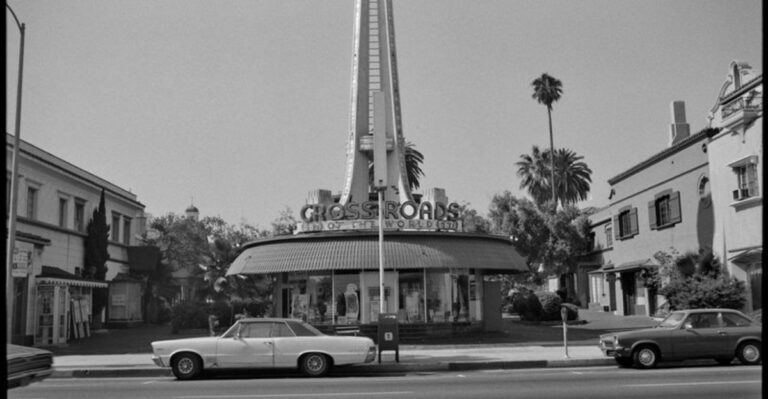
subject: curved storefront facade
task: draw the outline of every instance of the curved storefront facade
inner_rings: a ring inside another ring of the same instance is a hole
[[[376,232],[340,232],[292,235],[247,243],[227,274],[266,274],[274,276],[275,316],[299,318],[314,324],[366,324],[377,321],[380,307],[378,236]],[[401,323],[477,322],[483,320],[483,296],[488,294],[499,296],[499,291],[485,293],[485,275],[525,271],[525,261],[513,248],[510,240],[502,237],[478,234],[425,231],[390,231],[385,233],[383,242],[384,264],[384,308],[386,313],[396,313]]]

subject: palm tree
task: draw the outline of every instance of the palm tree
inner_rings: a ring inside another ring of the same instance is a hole
[[[423,164],[424,158],[423,154],[417,150],[412,142],[407,142],[405,148],[405,154],[404,152],[406,171],[411,191],[420,188],[420,178],[424,176],[423,170],[421,168],[421,164]]]
[[[423,164],[424,159],[424,155],[415,148],[415,144],[411,142],[406,142],[404,153],[406,172],[409,183],[410,190],[414,190],[420,188],[420,178],[424,176],[423,170],[421,168],[421,164]],[[373,181],[373,161],[369,159],[369,183]]]
[[[568,149],[563,148],[556,150],[554,159],[557,173],[556,188],[557,198],[563,206],[587,199],[590,190],[591,176],[592,171],[585,162],[582,161],[583,157]]]
[[[520,156],[521,160],[515,164],[518,165],[517,176],[521,178],[520,188],[526,188],[536,203],[543,204],[552,199],[552,192],[550,182],[551,175],[547,177],[546,162],[549,157],[549,152],[542,153],[538,146],[533,145],[531,155],[525,154]]]
[[[543,204],[553,199],[552,192],[556,193],[555,206],[559,201],[561,205],[573,204],[586,199],[590,190],[591,176],[592,170],[582,161],[583,157],[568,149],[558,149],[553,160],[549,151],[541,152],[537,146],[533,146],[531,154],[524,154],[520,156],[521,160],[515,164],[518,166],[517,174],[521,179],[520,188],[526,188],[536,203]],[[553,175],[547,173],[547,163],[552,164],[552,160],[556,166],[556,190],[551,189],[551,183]]]
[[[535,79],[532,83],[534,90],[532,97],[537,100],[538,103],[546,105],[547,109],[549,126],[550,146],[550,153],[554,153],[551,113],[553,103],[560,99],[562,91],[562,82],[544,72],[540,77]],[[551,159],[551,175],[553,182],[555,179],[555,170],[554,159]],[[556,198],[555,185],[551,185],[552,198]]]

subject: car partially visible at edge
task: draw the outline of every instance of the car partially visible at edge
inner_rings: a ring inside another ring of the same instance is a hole
[[[11,344],[7,344],[7,388],[13,388],[27,385],[33,382],[40,381],[50,376],[53,372],[53,353],[47,350],[36,348]]]

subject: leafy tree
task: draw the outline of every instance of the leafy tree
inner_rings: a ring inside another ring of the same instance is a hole
[[[554,159],[556,180],[556,200],[563,206],[574,204],[580,200],[587,199],[590,189],[591,177],[592,172],[586,163],[582,161],[583,157],[578,155],[571,150],[562,148],[557,150]],[[533,198],[535,202],[541,205],[552,200],[551,180],[553,176],[546,173],[546,164],[551,158],[551,151],[541,152],[537,146],[533,146],[531,154],[521,154],[521,160],[516,163],[518,167],[517,174],[522,180],[519,188],[525,188]]]
[[[458,218],[461,222],[463,226],[463,231],[467,232],[488,233],[490,232],[490,221],[478,214],[477,210],[470,208],[470,203],[464,202],[459,206],[459,216]]]
[[[587,251],[589,222],[587,216],[575,207],[569,206],[553,214],[529,200],[516,198],[508,190],[503,193],[495,195],[491,201],[489,216],[491,224],[491,232],[511,237],[514,245],[520,254],[526,258],[530,279],[539,283],[545,275],[562,274],[576,265],[576,259]],[[540,265],[543,265],[543,277],[538,270]]]
[[[272,222],[272,235],[274,236],[289,235],[293,234],[297,227],[297,222],[290,207],[286,207],[285,210],[280,212],[280,216]]]
[[[540,104],[544,104],[547,108],[547,112],[549,125],[550,149],[550,153],[554,153],[552,122],[551,114],[552,104],[560,99],[562,92],[562,82],[544,72],[540,77],[536,78],[532,83],[534,90],[532,97]],[[555,166],[554,159],[550,159],[551,167],[551,175],[552,181],[555,181]],[[552,193],[551,198],[556,198],[555,187],[553,184],[550,189]]]
[[[670,310],[705,308],[723,308],[742,309],[746,303],[746,288],[744,282],[730,276],[725,273],[719,260],[711,251],[689,251],[680,256],[673,248],[670,252],[660,251],[653,255],[660,267],[649,275],[650,285],[658,288],[658,292],[667,298]]]
[[[96,280],[105,281],[107,270],[106,262],[110,259],[108,251],[109,236],[110,226],[107,225],[105,201],[105,192],[102,188],[98,207],[94,209],[91,220],[88,222],[86,230],[87,234],[85,240],[84,263],[83,277]],[[94,315],[94,328],[101,328],[101,319],[100,315],[107,303],[107,297],[108,293],[107,288],[93,288],[92,314]]]

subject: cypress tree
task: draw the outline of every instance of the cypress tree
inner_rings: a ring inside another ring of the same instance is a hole
[[[106,263],[109,259],[108,246],[110,226],[107,225],[104,188],[102,189],[100,197],[99,205],[93,212],[92,217],[87,226],[87,236],[85,240],[84,277],[101,281],[105,280],[107,269]],[[93,312],[95,324],[100,325],[100,320],[98,316],[106,305],[107,299],[107,289],[101,288],[94,288],[93,293]]]

